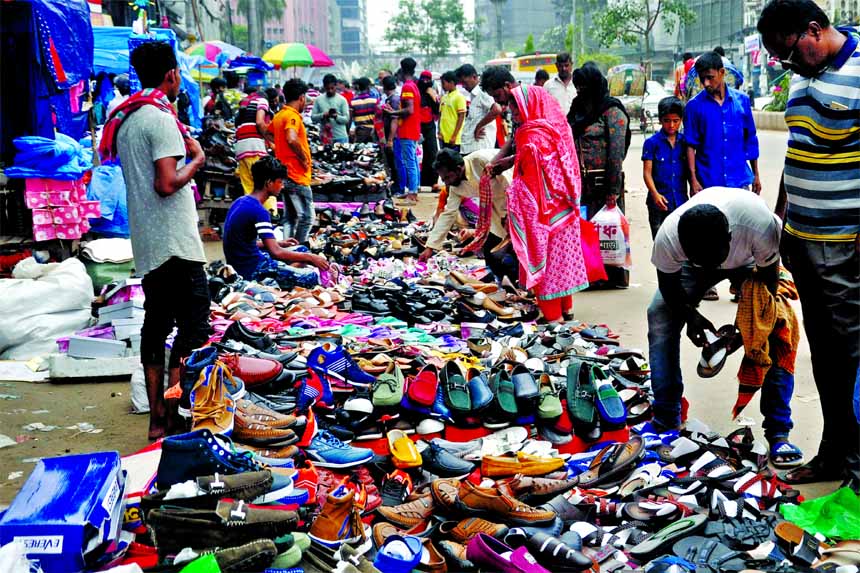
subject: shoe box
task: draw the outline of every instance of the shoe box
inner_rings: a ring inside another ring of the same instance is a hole
[[[161,441],[149,445],[135,453],[121,458],[121,466],[128,476],[125,494],[125,506],[122,529],[135,533],[144,532],[143,517],[140,510],[141,498],[155,491],[158,466],[161,458]]]
[[[115,556],[121,546],[120,531],[122,525],[126,477],[117,452],[98,452],[47,458],[40,460],[9,506],[0,516],[0,545],[19,540],[24,544],[28,558],[38,561],[44,573],[77,573],[86,569],[96,568]]]

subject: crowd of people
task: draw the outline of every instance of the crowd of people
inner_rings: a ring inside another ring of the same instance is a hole
[[[413,203],[421,187],[444,187],[422,260],[439,251],[469,202],[475,228],[459,235],[463,254],[481,250],[492,275],[515,281],[534,295],[545,322],[560,323],[573,314],[573,295],[589,286],[580,226],[608,205],[624,208],[625,179],[622,164],[630,144],[630,121],[622,103],[609,95],[606,78],[593,62],[575,68],[569,54],[558,54],[557,74],[533,85],[520,85],[506,68],[490,66],[481,73],[470,63],[440,74],[439,92],[429,70],[416,75],[416,60],[404,57],[396,74],[380,71],[375,87],[368,78],[359,78],[350,86],[327,74],[322,91],[309,105],[309,85],[296,78],[268,91],[227,95],[236,88],[214,84],[213,108],[228,107],[237,124],[239,172],[247,197],[233,203],[224,229],[226,261],[250,277],[274,276],[298,286],[313,285],[314,269],[326,270],[328,261],[305,250],[314,216],[307,124],[317,124],[326,143],[376,142],[391,168],[394,198]],[[769,52],[795,73],[787,113],[789,146],[776,214],[760,199],[759,145],[748,96],[726,85],[723,59],[716,53],[702,54],[694,64],[704,90],[686,103],[672,96],[659,102],[660,131],[644,141],[642,160],[658,287],[647,313],[656,427],[667,430],[679,427],[683,389],[679,359],[682,328],[699,348],[715,344],[717,330],[696,308],[717,283],[728,278],[739,293],[743,280],[760,281],[776,297],[779,261],[793,273],[802,306],[824,418],[824,431],[818,455],[782,478],[792,484],[844,477],[860,486],[860,427],[850,405],[858,368],[860,285],[858,278],[857,118],[860,51],[857,33],[835,28],[812,0],[772,0],[757,25]],[[134,50],[131,60],[145,89],[119,105],[113,130],[128,186],[132,244],[148,301],[141,348],[153,407],[152,436],[164,431],[163,402],[155,388],[163,367],[164,340],[174,320],[179,329],[170,363],[170,378],[178,376],[179,358],[204,342],[197,320],[208,311],[208,297],[201,292],[203,256],[189,183],[201,163],[202,151],[171,115],[170,104],[180,85],[172,49],[154,42]],[[804,455],[789,440],[792,373],[778,370],[764,382],[763,412],[772,458],[787,467],[799,465]],[[277,195],[293,206],[281,239],[276,239],[268,205]],[[609,277],[620,287],[627,277]]]

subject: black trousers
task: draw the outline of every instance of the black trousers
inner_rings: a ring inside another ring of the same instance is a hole
[[[784,263],[792,273],[799,296],[803,313],[803,323],[810,348],[813,375],[820,399],[823,418],[823,430],[818,454],[828,463],[843,465],[848,477],[860,478],[860,425],[852,409],[854,388],[860,363],[860,259],[852,242],[829,242],[804,240],[783,232],[781,249]]]
[[[432,186],[437,182],[438,176],[433,167],[434,162],[438,151],[438,145],[435,122],[421,123],[421,133],[423,138],[422,145],[422,160],[420,174],[420,186]]]
[[[384,155],[385,161],[391,182],[391,189],[395,190],[399,190],[399,173],[396,166],[393,147],[384,146]]]
[[[491,250],[501,243],[503,239],[491,233],[487,237],[482,249],[485,263],[496,278],[500,279],[507,276],[513,284],[518,284],[519,274],[519,265],[518,258],[511,244],[497,253],[492,253]]]
[[[175,326],[177,330],[170,357],[169,368],[179,368],[182,359],[207,342],[210,333],[209,322],[210,297],[207,278],[203,263],[189,261],[174,257],[144,276],[142,280],[142,286],[145,296],[145,316],[141,334],[141,361],[144,366],[163,366],[165,357],[165,341]]]

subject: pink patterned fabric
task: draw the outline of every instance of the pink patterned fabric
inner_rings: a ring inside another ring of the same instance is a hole
[[[581,186],[578,160],[569,127],[556,100],[541,88],[533,86],[521,86],[512,90],[521,121],[515,132],[516,153],[513,182],[507,191],[510,235],[521,266],[521,282],[541,299],[547,300],[569,295],[588,286],[580,239],[579,218],[579,201]]]

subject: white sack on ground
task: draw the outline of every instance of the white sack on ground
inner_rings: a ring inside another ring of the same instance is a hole
[[[87,326],[91,316],[91,306],[93,295],[93,284],[82,263],[77,258],[71,258],[61,263],[40,264],[31,257],[18,262],[13,271],[13,279],[0,279],[0,359],[24,360],[56,351],[56,339],[71,334]]]

